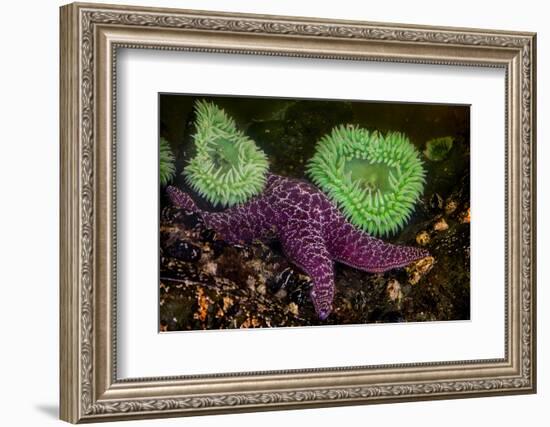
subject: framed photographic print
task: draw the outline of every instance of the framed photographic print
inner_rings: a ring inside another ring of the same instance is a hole
[[[526,393],[536,391],[535,290],[535,35],[531,33],[435,27],[73,3],[61,8],[61,418],[72,423],[95,421]]]

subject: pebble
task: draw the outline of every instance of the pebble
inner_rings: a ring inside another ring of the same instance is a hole
[[[400,283],[395,279],[393,279],[388,282],[386,289],[388,296],[389,297],[391,301],[400,301],[403,296]]]
[[[470,208],[469,208],[464,212],[463,212],[461,220],[462,223],[470,223]]]
[[[202,220],[198,214],[194,213],[189,213],[182,211],[183,213],[184,214],[179,217],[178,218],[179,222],[189,229],[193,229],[197,227],[203,223]]]
[[[260,284],[260,285],[256,287],[256,292],[257,292],[261,295],[265,295],[267,291],[266,285],[264,284]]]
[[[279,299],[283,299],[287,297],[287,292],[283,289],[281,289],[277,291],[274,296]]]
[[[434,230],[439,232],[447,230],[449,227],[447,223],[444,218],[442,218],[433,225]]]
[[[422,231],[416,235],[416,241],[419,245],[423,246],[427,245],[430,241],[430,236],[428,232],[426,231]]]
[[[284,297],[288,297],[291,301],[301,306],[305,305],[309,300],[309,296],[311,284],[309,278],[299,273],[291,267],[286,268],[272,279],[267,281],[267,286],[271,293],[273,293],[280,298],[284,292]]]
[[[293,302],[291,302],[288,306],[289,311],[294,315],[298,315],[299,311],[299,308],[297,304]]]
[[[452,214],[458,207],[458,203],[456,200],[452,200],[452,198],[450,201],[449,199],[445,205],[445,213],[448,215]]]
[[[288,296],[290,300],[296,303],[300,306],[304,306],[306,304],[310,301],[310,297],[309,297],[311,285],[309,281],[301,281],[296,287],[288,291]]]
[[[409,280],[408,280],[411,285],[416,285],[424,275],[425,275],[431,270],[433,266],[435,261],[434,257],[426,257],[412,264],[406,268],[407,272],[409,276]]]
[[[169,206],[162,209],[161,214],[161,221],[176,224],[180,224],[184,225],[188,229],[192,229],[202,224],[202,220],[198,214],[194,213],[190,213],[178,208],[173,206]]]
[[[231,307],[234,303],[233,299],[228,296],[224,296],[223,299],[223,310],[226,311],[227,311],[229,307]]]
[[[253,276],[249,275],[246,280],[247,287],[251,290],[255,290],[255,286],[256,282],[255,278]]]
[[[243,259],[249,261],[247,260],[252,260],[254,257],[254,253],[251,247],[247,245],[234,245],[234,247],[238,252],[240,256]]]
[[[293,277],[294,271],[290,268],[285,268],[283,271],[276,275],[274,279],[271,281],[269,286],[271,291],[274,293],[281,289],[285,289],[294,281]]]
[[[254,257],[265,262],[270,262],[272,257],[272,252],[269,247],[261,243],[257,243],[252,246],[252,249]]]
[[[171,245],[166,248],[166,252],[169,256],[188,262],[194,262],[198,261],[201,257],[201,249],[197,246],[189,242],[180,240]]]
[[[213,276],[215,276],[217,272],[217,267],[219,266],[215,263],[213,262],[209,262],[204,265],[204,272],[205,272]]]
[[[443,199],[439,194],[435,193],[433,193],[429,200],[429,205],[432,209],[436,210],[437,209],[442,209],[443,207]]]

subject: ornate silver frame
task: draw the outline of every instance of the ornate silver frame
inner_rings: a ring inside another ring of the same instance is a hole
[[[73,4],[61,7],[61,36],[60,133],[61,137],[60,338],[61,419],[74,423],[82,422],[296,408],[450,398],[536,392],[535,292],[536,288],[535,79],[535,33],[526,33],[298,18],[90,4]],[[114,320],[116,315],[115,283],[116,259],[114,156],[116,52],[118,47],[143,48],[339,59],[501,67],[506,71],[506,229],[506,338],[504,359],[292,371],[127,380],[116,379]]]

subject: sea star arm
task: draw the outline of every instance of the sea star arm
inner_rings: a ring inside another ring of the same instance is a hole
[[[335,290],[333,261],[326,247],[318,228],[297,223],[294,227],[290,225],[284,228],[280,234],[280,238],[283,249],[287,257],[307,274],[311,277],[313,284],[310,294],[311,299],[317,314],[321,320],[327,319],[332,310],[332,304],[334,297]]]
[[[265,238],[269,231],[265,226],[265,221],[262,221],[262,213],[265,212],[265,202],[261,199],[255,199],[244,205],[231,208],[221,212],[209,212],[200,209],[188,194],[173,186],[169,186],[167,189],[168,196],[174,205],[189,212],[197,213],[204,221],[207,227],[217,232],[223,240],[229,243],[236,244],[244,242],[248,243],[255,239]]]
[[[331,236],[329,248],[334,260],[364,271],[378,273],[397,268],[403,267],[415,261],[429,256],[429,252],[424,249],[407,246],[402,246],[384,242],[380,239],[375,238],[360,230],[354,227],[344,220]]]

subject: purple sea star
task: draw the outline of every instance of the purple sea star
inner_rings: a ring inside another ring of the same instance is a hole
[[[334,262],[340,262],[364,271],[378,273],[403,266],[430,255],[426,250],[413,247],[393,245],[373,237],[358,229],[345,219],[338,209],[323,192],[307,182],[268,173],[266,186],[262,194],[246,203],[220,212],[209,212],[199,209],[189,195],[173,186],[168,187],[167,191],[172,203],[185,210],[198,213],[208,227],[216,231],[228,244],[248,243],[255,239],[266,241],[275,238],[279,240],[286,256],[312,278],[313,284],[310,295],[317,314],[322,321],[327,318],[331,312],[335,290],[334,277]]]

